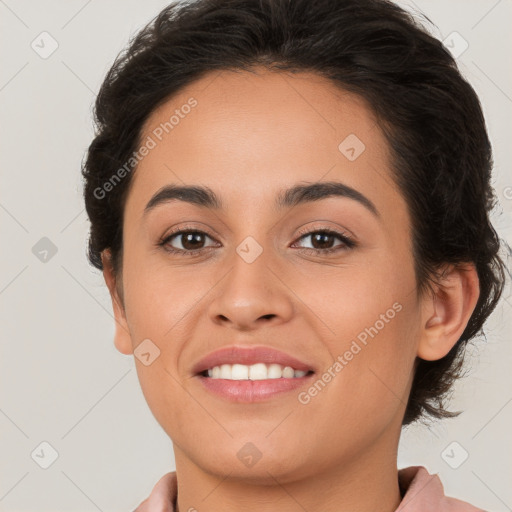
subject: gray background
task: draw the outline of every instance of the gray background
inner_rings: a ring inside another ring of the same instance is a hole
[[[47,1],[0,0],[1,67],[0,72],[1,263],[0,296],[1,313],[0,400],[0,511],[130,511],[147,496],[159,477],[174,467],[172,445],[149,411],[138,383],[132,356],[123,356],[114,349],[110,299],[100,273],[88,267],[85,252],[88,225],[81,198],[80,163],[93,134],[90,108],[107,69],[131,36],[166,5],[166,1],[89,0]],[[440,476],[447,494],[460,497],[485,509],[499,511],[512,510],[510,429],[512,421],[511,334],[512,300],[509,287],[504,300],[489,321],[487,342],[478,342],[468,358],[469,376],[457,385],[451,407],[467,410],[457,419],[444,421],[429,429],[421,426],[405,429],[400,447],[399,466],[422,465]],[[512,108],[511,51],[512,0],[418,0],[406,4],[424,11],[439,28],[433,32],[460,53],[466,40],[469,46],[458,58],[462,71],[475,88],[483,104],[495,153],[495,187],[501,203],[492,217],[501,237],[512,243],[511,112]],[[53,39],[59,44],[54,53],[45,59],[30,46],[34,40],[39,52],[50,51]],[[48,442],[59,455],[46,470],[39,466],[51,463],[51,449],[40,443]],[[39,35],[46,30],[52,37]]]

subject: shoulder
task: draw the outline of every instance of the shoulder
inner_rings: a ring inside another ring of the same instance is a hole
[[[174,471],[166,474],[157,482],[153,488],[149,497],[139,504],[139,506],[132,512],[174,512],[177,493],[177,485],[176,472]]]
[[[405,494],[396,512],[412,512],[416,511],[427,512],[485,512],[484,510],[476,507],[464,501],[454,498],[445,496],[444,489],[438,474],[430,474],[424,466],[411,466],[399,470],[399,480],[401,488],[405,490]]]

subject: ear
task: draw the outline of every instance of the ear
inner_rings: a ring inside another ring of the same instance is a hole
[[[424,298],[422,313],[422,331],[417,354],[419,358],[431,361],[441,359],[450,351],[460,338],[475,308],[480,292],[478,275],[474,263],[447,267],[441,278],[435,286],[434,293]]]
[[[103,269],[103,275],[111,296],[113,310],[115,322],[115,328],[114,343],[117,349],[123,354],[128,355],[133,354],[133,348],[124,308],[123,302],[118,292],[118,287],[121,283],[118,283],[113,269],[110,250],[106,249],[101,253],[101,257]]]

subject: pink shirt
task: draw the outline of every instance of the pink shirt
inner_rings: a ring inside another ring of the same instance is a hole
[[[400,486],[406,492],[396,512],[486,512],[474,506],[466,502],[453,498],[445,496],[442,484],[437,474],[430,475],[424,466],[411,466],[398,471]],[[149,497],[136,508],[134,512],[175,512],[177,492],[177,481],[175,472],[170,472],[163,476],[154,487]]]

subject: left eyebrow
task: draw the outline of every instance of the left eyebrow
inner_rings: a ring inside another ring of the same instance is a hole
[[[290,208],[302,203],[311,202],[325,199],[331,197],[345,197],[359,202],[375,216],[380,217],[379,212],[373,202],[357,190],[343,183],[334,181],[318,182],[312,184],[298,185],[280,192],[277,197],[276,202],[276,206],[281,209],[285,207]]]
[[[299,204],[316,201],[332,197],[344,197],[357,201],[377,217],[381,216],[373,202],[357,190],[340,182],[319,182],[311,184],[298,184],[288,189],[282,190],[277,194],[275,205],[278,209],[291,208]],[[217,210],[224,208],[221,198],[213,191],[209,187],[193,185],[182,186],[176,185],[168,185],[163,187],[150,199],[145,208],[144,215],[159,205],[177,200],[190,203],[202,207]]]

